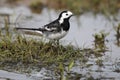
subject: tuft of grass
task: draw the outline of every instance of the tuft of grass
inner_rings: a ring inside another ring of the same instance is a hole
[[[97,33],[93,35],[94,39],[94,45],[95,49],[101,52],[105,52],[105,51],[107,48],[105,43],[106,41],[106,36],[109,34],[102,32],[98,33]]]
[[[29,6],[32,12],[37,13],[41,13],[42,9],[43,9],[44,5],[41,1],[42,0],[35,0],[37,1],[32,1]]]
[[[42,41],[33,39],[30,39],[26,38],[19,34],[14,34],[14,38],[13,35],[10,31],[9,33],[8,27],[7,30],[5,27],[5,33],[2,33],[2,30],[0,34],[1,34],[0,39],[0,62],[1,66],[0,67],[5,66],[6,66],[7,63],[8,65],[15,64],[11,67],[21,64],[19,63],[22,63],[22,65],[28,66],[32,64],[34,66],[47,66],[55,64],[53,65],[59,65],[59,63],[63,63],[72,61],[79,59],[83,60],[84,59],[85,59],[83,55],[84,53],[79,50],[81,49],[75,48],[71,45],[64,46],[62,45],[52,45],[54,44],[50,42],[46,43]],[[69,70],[73,65],[73,61],[70,66],[69,65]]]
[[[21,37],[19,34],[14,41],[10,41],[12,40],[8,37],[5,37],[5,35],[2,39],[1,37],[0,46],[0,52],[1,58],[0,56],[0,61],[9,62],[14,62],[31,63],[35,62],[40,63],[46,64],[55,63],[63,61],[66,61],[70,59],[70,58],[74,58],[74,59],[79,55],[81,55],[80,51],[78,49],[74,50],[75,49],[71,46],[67,46],[65,47],[61,45],[57,46],[53,46],[52,43],[44,43],[40,41],[38,42],[32,39],[30,40],[26,40],[28,39]]]
[[[120,46],[120,23],[116,28],[115,26],[116,35],[115,33],[116,41],[116,45],[119,46]]]
[[[98,59],[96,62],[97,65],[101,67],[102,65],[103,67],[103,60]]]

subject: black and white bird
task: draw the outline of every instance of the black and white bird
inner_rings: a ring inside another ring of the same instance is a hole
[[[68,33],[70,26],[69,20],[70,18],[73,14],[71,11],[65,11],[61,12],[58,18],[52,22],[43,26],[44,27],[36,28],[20,28],[20,27],[15,29],[20,30],[22,29],[23,30],[30,30],[35,31],[41,34],[46,38],[54,40],[58,40],[62,38]]]

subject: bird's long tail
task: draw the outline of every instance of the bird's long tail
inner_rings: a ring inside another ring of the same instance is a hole
[[[29,34],[29,35],[40,35],[41,36],[42,35],[42,32],[43,30],[41,28],[21,28],[19,27],[19,28],[15,28],[15,30],[23,30],[23,31],[25,34]],[[35,32],[31,32],[31,31],[35,31]],[[26,30],[28,30],[26,31]],[[25,31],[24,31],[25,30]]]
[[[39,30],[41,29],[33,28],[14,28],[17,30]]]

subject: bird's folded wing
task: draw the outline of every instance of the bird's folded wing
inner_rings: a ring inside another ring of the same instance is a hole
[[[53,32],[57,32],[61,31],[61,30],[60,26],[58,22],[53,22],[49,24],[48,24],[42,27],[45,27],[43,29],[46,31]]]

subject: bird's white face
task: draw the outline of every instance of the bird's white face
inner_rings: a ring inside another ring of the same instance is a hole
[[[72,16],[74,14],[72,12],[68,11],[67,12],[63,12],[61,17],[65,19],[66,18],[68,18]]]
[[[64,19],[68,19],[74,14],[72,12],[68,11],[64,11],[63,13],[62,11],[59,22],[62,23],[63,23]]]

